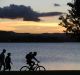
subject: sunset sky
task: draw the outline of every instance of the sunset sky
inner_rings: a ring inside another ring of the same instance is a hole
[[[9,19],[5,18],[5,19],[0,18],[0,30],[13,31],[23,33],[57,33],[55,32],[59,33],[63,32],[63,30],[64,28],[58,25],[60,21],[59,22],[58,18],[60,15],[56,16],[54,16],[40,17],[41,21],[40,22],[28,21],[24,21],[20,18],[16,19]],[[34,11],[41,12],[67,12],[67,9],[70,8],[66,5],[68,1],[69,2],[73,0],[0,0],[0,7],[3,8],[5,6],[9,6],[10,4],[23,5],[27,6],[31,6],[31,7]],[[56,4],[58,5],[55,5]]]

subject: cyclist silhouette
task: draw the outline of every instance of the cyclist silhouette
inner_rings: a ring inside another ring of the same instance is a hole
[[[26,58],[26,61],[29,66],[30,66],[30,70],[34,70],[33,67],[35,64],[36,63],[32,60],[38,61],[36,62],[40,62],[34,57],[37,55],[37,52],[29,52],[29,54],[27,54],[25,58]]]
[[[37,52],[28,52],[30,53],[26,54],[25,59],[26,57],[26,64],[29,64],[25,66],[25,65],[20,68],[20,71],[45,71],[46,70],[44,66],[39,65],[39,62],[41,61],[39,61],[35,58],[37,54]],[[36,60],[37,63],[35,63]],[[35,60],[35,61],[34,62],[34,60]]]

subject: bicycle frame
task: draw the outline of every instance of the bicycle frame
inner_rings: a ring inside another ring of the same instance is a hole
[[[34,70],[40,65],[38,63],[36,64],[34,64],[33,68]]]
[[[32,67],[25,65],[27,66],[22,66],[20,69],[20,71],[45,71],[46,69],[42,66],[37,63],[38,64],[33,64],[35,65],[31,68]]]
[[[38,62],[36,65],[35,63],[31,70],[30,66],[27,67],[29,67],[29,71],[30,70],[36,71],[34,70],[39,66]]]

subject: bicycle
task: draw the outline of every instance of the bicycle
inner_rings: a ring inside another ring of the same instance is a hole
[[[37,61],[37,64],[34,65],[33,69],[29,69],[31,68],[28,66],[22,66],[20,69],[20,71],[45,71],[46,69],[42,66],[39,65]]]

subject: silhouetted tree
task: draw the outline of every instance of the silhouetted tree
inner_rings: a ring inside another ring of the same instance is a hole
[[[59,20],[61,20],[60,24],[58,24],[66,28],[67,29],[63,32],[67,32],[65,33],[71,36],[72,37],[76,37],[74,38],[79,39],[80,37],[79,33],[80,35],[80,0],[71,0],[73,1],[66,4],[72,9],[68,10],[69,13],[66,14],[59,17]]]

